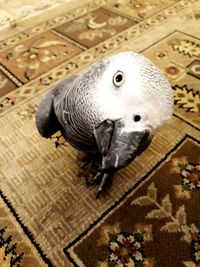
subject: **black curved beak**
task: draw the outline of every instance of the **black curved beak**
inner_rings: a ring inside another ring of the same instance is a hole
[[[141,154],[149,145],[152,139],[151,131],[148,129],[141,131],[125,132],[121,131],[124,126],[122,120],[118,120],[113,122],[109,121],[109,124],[103,125],[110,127],[106,127],[106,131],[102,131],[103,135],[101,133],[101,144],[105,144],[108,146],[102,150],[102,146],[100,146],[100,152],[101,150],[103,156],[102,161],[102,167],[100,171],[105,172],[111,172],[126,166],[137,156]],[[109,142],[104,139],[108,137],[108,133],[110,133],[110,137]],[[106,136],[105,132],[107,133],[107,137]],[[97,136],[95,134],[96,138],[97,140]]]
[[[102,156],[102,162],[101,167],[98,171],[94,179],[94,182],[100,179],[101,181],[100,185],[97,192],[96,199],[103,193],[104,188],[107,181],[115,171],[119,169],[128,165],[132,160],[143,152],[149,145],[152,139],[151,131],[148,129],[140,131],[136,131],[128,132],[122,131],[124,126],[122,120],[112,121],[108,119],[99,125],[94,129],[94,133],[97,145]]]

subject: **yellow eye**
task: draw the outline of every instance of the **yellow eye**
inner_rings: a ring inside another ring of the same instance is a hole
[[[118,71],[114,74],[113,79],[113,84],[117,87],[119,87],[123,84],[124,80],[124,73],[122,71]]]

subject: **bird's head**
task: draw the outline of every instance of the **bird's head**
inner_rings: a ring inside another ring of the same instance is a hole
[[[132,52],[122,52],[103,60],[104,61],[99,64],[104,66],[101,74],[95,82],[95,94],[93,94],[93,101],[95,102],[101,116],[101,121],[108,119],[112,121],[120,120],[120,129],[117,135],[112,135],[112,140],[110,140],[110,148],[113,141],[117,147],[116,141],[120,139],[120,144],[123,140],[122,136],[126,136],[124,142],[129,144],[129,148],[135,142],[134,137],[134,133],[137,133],[137,152],[133,149],[127,153],[128,161],[126,158],[126,154],[127,148],[123,147],[126,151],[123,153],[119,151],[119,155],[113,156],[117,159],[115,163],[116,168],[123,166],[132,159],[138,154],[138,151],[142,152],[141,146],[145,141],[149,143],[156,129],[161,126],[171,118],[173,110],[173,100],[171,87],[168,81],[156,66],[147,58],[139,54]],[[138,133],[142,134],[138,137]],[[123,154],[123,158],[119,156]],[[95,64],[93,67],[95,71]],[[145,144],[143,147],[146,148]]]
[[[97,89],[94,100],[98,102],[98,106],[104,116],[112,120],[119,119],[119,118],[123,120],[125,124],[124,131],[142,130],[148,128],[152,131],[162,125],[171,118],[172,114],[173,106],[172,90],[170,85],[166,78],[162,75],[160,71],[150,60],[139,54],[131,52],[122,52],[106,59],[107,64],[102,76],[100,78],[96,84]]]

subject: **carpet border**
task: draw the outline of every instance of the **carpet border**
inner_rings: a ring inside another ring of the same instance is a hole
[[[75,261],[70,254],[69,249],[70,249],[84,237],[95,227],[107,216],[108,216],[110,212],[118,206],[126,199],[127,199],[132,192],[134,190],[152,174],[156,171],[156,170],[172,153],[176,151],[178,147],[182,144],[188,139],[189,139],[198,144],[200,144],[200,140],[199,140],[192,136],[186,133],[184,137],[171,149],[167,152],[159,162],[155,165],[143,176],[129,189],[116,201],[105,211],[100,215],[98,219],[97,219],[85,230],[77,237],[64,248],[63,251],[66,256],[67,260],[76,267],[80,267]]]
[[[47,264],[48,267],[53,267],[53,265],[50,260],[43,251],[40,246],[35,240],[32,234],[28,228],[24,224],[20,218],[18,214],[14,208],[11,203],[5,195],[1,189],[0,190],[0,196],[3,201],[6,205],[16,220],[22,229],[24,233],[29,239],[31,243],[35,248],[38,253],[41,257],[43,261]]]

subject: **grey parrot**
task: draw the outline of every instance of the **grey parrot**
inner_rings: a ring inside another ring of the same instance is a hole
[[[93,64],[85,71],[79,75],[65,78],[47,93],[39,105],[36,114],[36,125],[41,136],[48,138],[59,130],[67,141],[76,148],[83,151],[98,153],[101,157],[101,166],[97,171],[94,181],[100,180],[100,184],[97,192],[97,197],[103,192],[107,179],[117,170],[126,166],[146,149],[151,141],[155,130],[166,122],[171,118],[173,110],[173,103],[172,90],[170,84],[155,65],[148,59],[141,55],[131,51],[125,51],[100,60]]]

